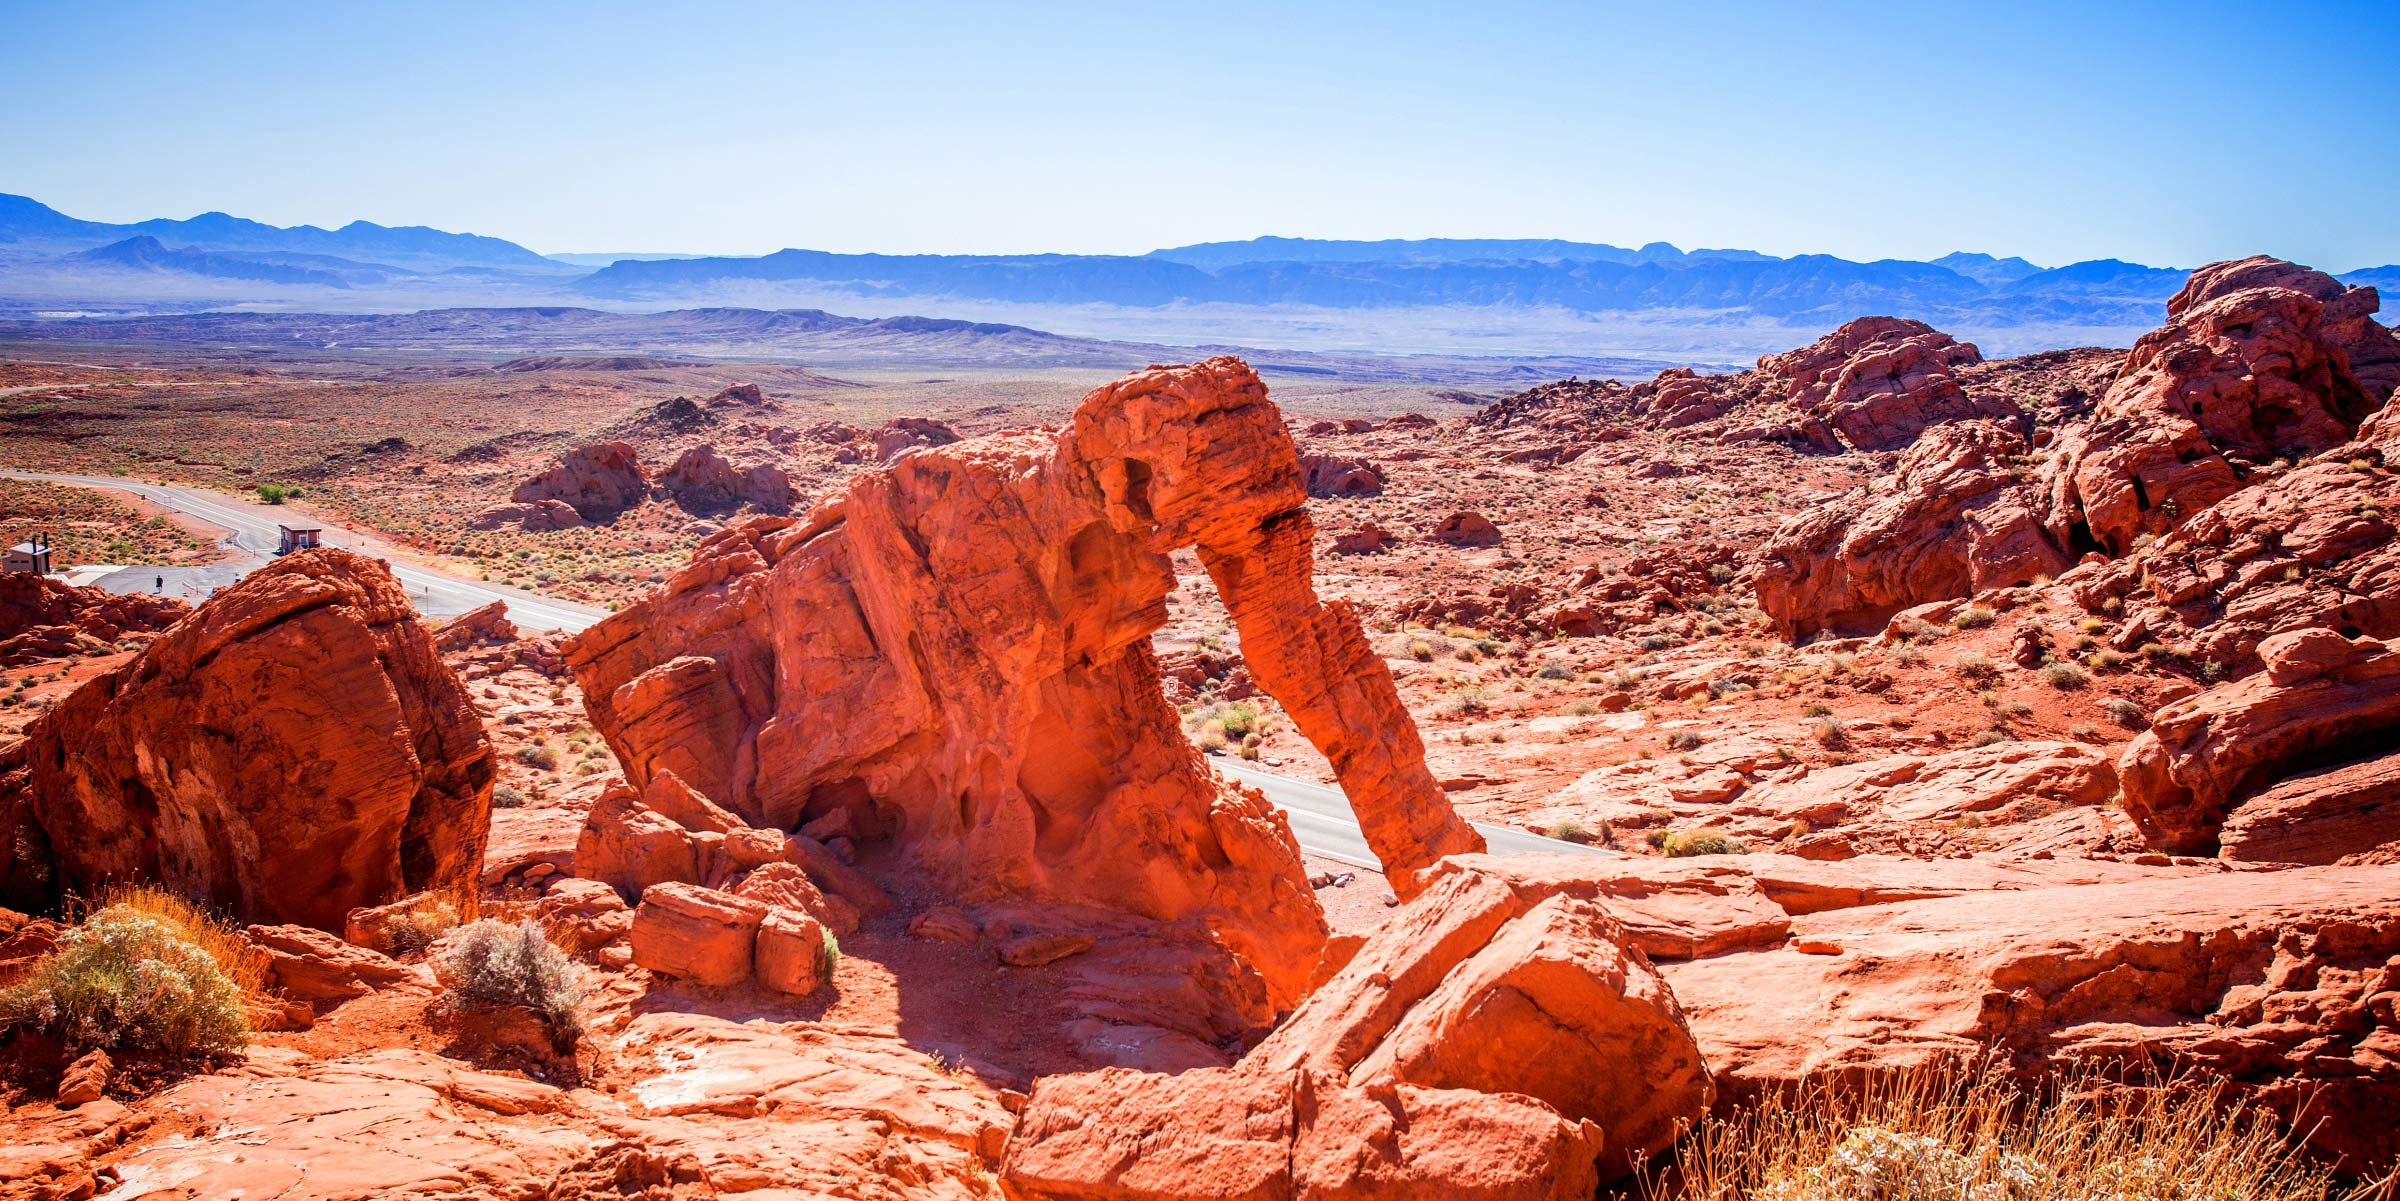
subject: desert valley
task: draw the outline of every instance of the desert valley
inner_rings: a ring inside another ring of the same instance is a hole
[[[0,20],[23,76],[0,133],[0,1201],[2400,1201],[2400,316],[2400,127],[2369,102],[2400,46],[2392,5],[1345,5],[596,4],[174,5],[13,5]]]

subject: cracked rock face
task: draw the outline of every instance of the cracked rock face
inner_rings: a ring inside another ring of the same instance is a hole
[[[1294,996],[1315,963],[1325,930],[1282,816],[1255,793],[1220,781],[1183,737],[1148,646],[1174,584],[1167,551],[1195,547],[1238,626],[1249,671],[1333,763],[1369,838],[1400,886],[1443,854],[1481,848],[1424,767],[1422,746],[1384,667],[1346,605],[1321,603],[1312,591],[1313,535],[1297,453],[1261,381],[1239,359],[1221,358],[1186,367],[1152,368],[1093,391],[1064,429],[917,447],[797,520],[755,517],[714,536],[657,593],[577,637],[567,648],[594,720],[638,788],[664,770],[756,825],[791,829],[842,809],[896,844],[963,900],[1009,897],[1087,904],[1205,928],[1255,965],[1280,1001]]]
[[[47,880],[30,879],[21,857],[4,880],[11,899],[42,901],[117,881],[153,881],[250,921],[341,931],[349,910],[475,881],[489,825],[494,753],[464,688],[441,659],[400,584],[380,562],[330,548],[296,553],[252,574],[160,636],[139,656],[79,689],[0,757],[0,822],[47,848]]]

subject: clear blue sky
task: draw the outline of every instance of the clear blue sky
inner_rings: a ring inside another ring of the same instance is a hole
[[[2113,256],[2178,267],[2263,250],[2336,270],[2400,261],[2400,4],[1807,4],[1228,3],[1179,14],[1146,3],[551,6],[527,3],[96,4],[0,0],[11,82],[0,108],[0,188],[105,221],[223,210],[280,224],[370,220],[485,232],[554,251],[1134,252],[1190,241],[1254,237],[1531,236],[1913,258],[1972,248],[2052,263]]]

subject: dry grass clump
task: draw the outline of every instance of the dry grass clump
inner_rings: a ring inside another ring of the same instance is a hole
[[[1964,1073],[1929,1070],[1877,1078],[1851,1091],[1815,1086],[1746,1108],[1732,1118],[1708,1118],[1684,1142],[1667,1173],[1642,1180],[1643,1201],[2313,1201],[2390,1201],[2390,1182],[2343,1190],[2327,1170],[2310,1161],[2271,1113],[2227,1097],[2224,1082],[2181,1081],[2138,1088],[2108,1088],[2096,1077],[2069,1078],[2044,1086],[2021,1085],[1990,1070]]]
[[[18,984],[0,993],[0,1028],[31,1028],[53,1036],[70,1051],[98,1048],[178,1060],[239,1052],[250,1036],[249,1001],[264,991],[265,962],[236,933],[177,896],[146,888],[114,891]]]

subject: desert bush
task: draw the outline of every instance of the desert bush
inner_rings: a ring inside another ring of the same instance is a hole
[[[1441,711],[1449,716],[1479,715],[1489,711],[1489,691],[1480,685],[1468,685],[1451,694],[1440,706]]]
[[[1667,742],[1668,748],[1681,751],[1696,749],[1705,743],[1705,737],[1695,730],[1683,729],[1675,731],[1669,735]]]
[[[1596,703],[1588,699],[1577,699],[1569,704],[1564,711],[1569,715],[1581,717],[1594,715],[1600,711]]]
[[[1645,635],[1638,641],[1637,645],[1642,651],[1649,652],[1663,651],[1676,645],[1675,640],[1667,635],[1659,634]]]
[[[1648,844],[1668,857],[1689,857],[1748,853],[1748,847],[1739,840],[1718,833],[1705,831],[1675,831],[1663,830],[1652,830],[1647,837]]]
[[[1976,748],[1988,747],[2011,740],[2011,736],[2005,731],[1997,729],[1988,729],[1980,733],[1970,741],[1970,746]]]
[[[527,921],[515,924],[486,919],[467,926],[441,956],[435,970],[450,992],[450,1003],[487,1007],[518,1006],[534,1012],[561,1046],[572,1046],[581,1029],[582,992],[574,966],[566,954],[549,942],[538,923]]]
[[[1419,662],[1429,662],[1435,657],[1435,651],[1431,643],[1422,639],[1415,639],[1408,642],[1406,648],[1407,656]]]
[[[494,786],[492,793],[492,803],[494,807],[503,809],[523,807],[526,803],[526,798],[522,791],[511,786],[503,784]]]
[[[555,771],[560,763],[560,755],[556,749],[544,743],[534,743],[519,747],[514,753],[514,757],[521,763],[544,771]]]
[[[216,934],[197,933],[163,903],[148,909],[122,903],[102,908],[64,935],[55,951],[40,961],[28,978],[0,993],[0,1029],[31,1028],[52,1035],[72,1051],[99,1048],[181,1060],[240,1052],[250,1035],[245,988],[207,943],[234,936],[203,921],[198,927]],[[228,960],[256,964],[255,953],[246,949]]]
[[[1997,679],[2000,673],[1998,666],[1986,655],[1971,651],[1962,653],[1952,660],[1951,667],[1954,672],[1966,679],[1982,685],[1987,685]]]
[[[1965,630],[1985,628],[1995,624],[1997,614],[1990,608],[1980,605],[1971,605],[1955,616],[1952,623],[1956,629]]]
[[[299,495],[299,490],[283,484],[270,482],[257,484],[256,491],[262,502],[271,505],[280,505]]]
[[[2110,696],[2101,706],[2110,719],[2120,726],[2131,729],[2138,728],[2145,724],[2146,716],[2141,706],[2127,698]]]
[[[2064,660],[2050,663],[2041,669],[2041,677],[2054,688],[2064,691],[2082,689],[2089,681],[2084,670]]]
[[[1573,818],[1564,818],[1554,823],[1544,831],[1545,836],[1553,839],[1580,844],[1590,842],[1589,832],[1581,822]]]
[[[1811,725],[1811,735],[1819,744],[1831,748],[1836,748],[1847,745],[1849,740],[1845,724],[1839,718],[1828,715],[1819,718]]]
[[[427,892],[415,898],[414,903],[391,919],[386,927],[389,938],[388,954],[403,955],[425,950],[446,933],[460,925],[462,908],[454,898]]]
[[[1575,674],[1572,668],[1557,660],[1547,661],[1535,674],[1539,679],[1559,681],[1573,679]]]
[[[2070,1077],[2027,1086],[1993,1071],[1967,1072],[1934,1068],[1780,1092],[1724,1116],[1705,1118],[1678,1149],[1672,1172],[1642,1175],[1636,1190],[1642,1201],[2068,1201],[2105,1198],[2174,1199],[2222,1198],[2246,1201],[2362,1201],[2388,1193],[2388,1183],[2341,1189],[2262,1108],[2229,1099],[2221,1082],[2155,1082],[2146,1087],[2110,1086],[2095,1077]]]

